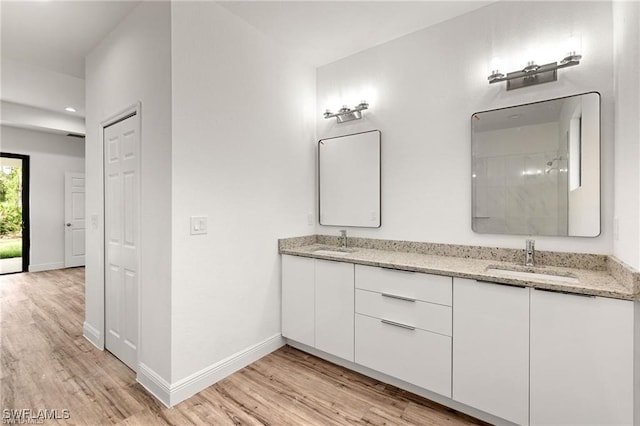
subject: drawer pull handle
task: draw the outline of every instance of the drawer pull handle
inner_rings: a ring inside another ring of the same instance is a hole
[[[380,268],[383,269],[392,271],[396,272],[400,272],[414,274],[417,272],[415,271],[413,271],[388,267],[381,266]]]
[[[534,290],[539,291],[554,293],[556,293],[570,295],[584,297],[593,298],[597,297],[594,295],[585,294],[579,293],[575,293],[567,291],[549,289],[539,288],[534,288]]]
[[[523,288],[523,289],[527,288],[527,286],[518,284],[506,283],[501,283],[493,281],[479,280],[475,280],[479,283],[482,283],[489,284],[505,286],[519,288]]]
[[[382,319],[381,320],[382,323],[398,327],[410,330],[415,330],[415,327],[413,326],[408,325],[388,320]]]
[[[380,294],[384,297],[390,298],[397,299],[410,302],[416,302],[416,299],[411,298],[403,296],[396,295],[387,293],[382,293]]]

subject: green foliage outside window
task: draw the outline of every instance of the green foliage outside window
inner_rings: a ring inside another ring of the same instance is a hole
[[[0,171],[0,237],[20,235],[22,230],[22,207],[21,192],[22,188],[21,175],[21,169],[17,168],[2,168]]]

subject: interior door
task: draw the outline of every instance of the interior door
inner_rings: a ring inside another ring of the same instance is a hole
[[[85,175],[82,173],[75,173],[67,172],[65,175],[65,267],[75,267],[85,265]]]
[[[140,150],[139,125],[139,116],[135,115],[104,128],[104,150],[105,242],[105,347],[135,371],[137,367],[138,321],[138,292],[139,272],[138,261],[139,239],[139,154]]]

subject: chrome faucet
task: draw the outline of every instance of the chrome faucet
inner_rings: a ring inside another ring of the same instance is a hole
[[[526,240],[525,261],[525,266],[529,266],[531,267],[535,266],[535,241],[532,239],[528,239]]]
[[[345,230],[340,230],[340,234],[339,241],[340,247],[345,248],[347,248],[347,231]]]

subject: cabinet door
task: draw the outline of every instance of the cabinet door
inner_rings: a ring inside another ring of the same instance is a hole
[[[488,283],[478,282],[474,280],[455,278],[453,286],[453,399],[470,406],[518,424],[528,425],[529,393],[529,289]]]
[[[531,425],[559,424],[590,425],[633,425],[633,302],[597,297],[589,297],[532,290],[531,297]]]
[[[350,361],[354,360],[354,264],[320,260],[316,260],[315,275],[315,348]]]
[[[314,289],[315,259],[294,256],[282,255],[282,336],[310,346],[315,346]]]

